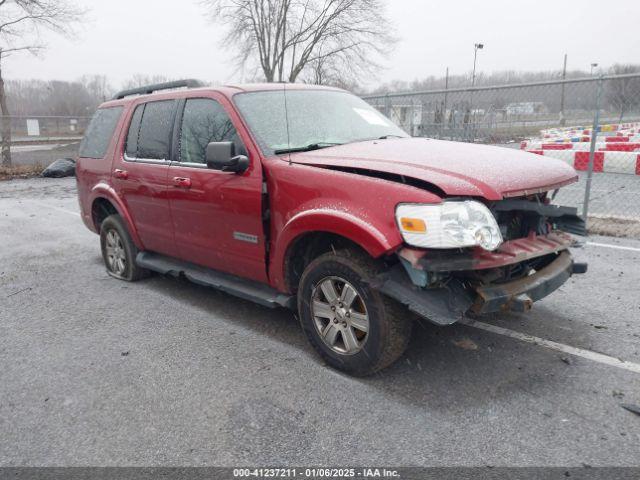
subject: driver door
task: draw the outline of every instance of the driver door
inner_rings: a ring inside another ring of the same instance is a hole
[[[262,282],[267,282],[265,259],[265,239],[262,220],[262,176],[260,160],[255,154],[251,157],[239,135],[231,115],[218,98],[188,98],[181,101],[177,120],[175,161],[170,164],[168,176],[169,202],[177,251],[181,259],[203,266]],[[232,141],[236,144],[236,150],[250,157],[250,167],[244,172],[239,174],[209,169],[205,162],[205,151],[209,142]]]

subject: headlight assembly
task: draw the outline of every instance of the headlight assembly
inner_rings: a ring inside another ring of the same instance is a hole
[[[478,201],[446,201],[440,204],[431,205],[421,204],[399,204],[396,209],[396,217],[398,226],[406,243],[411,245],[425,248],[444,249],[479,246],[490,251],[494,250],[499,247],[503,240],[495,218],[486,206]]]

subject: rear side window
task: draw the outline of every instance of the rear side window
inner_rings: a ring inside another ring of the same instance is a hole
[[[173,120],[174,100],[152,102],[138,106],[134,112],[127,137],[126,152],[128,156],[143,159],[170,159],[170,139],[172,131]]]
[[[141,121],[137,147],[138,151],[137,157],[148,159],[168,159],[170,156],[169,151],[172,128],[172,116],[174,105],[174,100],[169,101],[162,101],[147,103],[144,110]]]
[[[79,157],[102,159],[105,155],[123,109],[121,106],[117,107],[98,109],[88,127],[79,149]]]

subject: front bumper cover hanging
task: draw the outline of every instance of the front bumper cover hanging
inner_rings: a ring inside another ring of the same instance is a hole
[[[574,274],[585,273],[588,265],[581,263],[575,263],[569,251],[564,250],[549,264],[533,274],[514,281],[497,284],[488,284],[473,288],[466,286],[460,279],[452,278],[443,286],[436,288],[424,288],[416,285],[405,269],[414,268],[407,264],[398,264],[377,278],[373,286],[382,293],[398,301],[420,316],[438,325],[449,325],[460,320],[468,313],[483,314],[508,310],[525,311],[531,308],[533,302],[542,299],[560,287]]]

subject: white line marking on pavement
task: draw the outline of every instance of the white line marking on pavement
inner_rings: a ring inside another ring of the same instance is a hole
[[[29,201],[40,206],[48,208],[55,210],[71,215],[78,216],[79,218],[80,214],[76,212],[59,207],[47,204],[46,203],[34,200],[27,200]]]
[[[635,247],[631,247],[616,245],[608,244],[593,242],[587,242],[586,245],[599,247],[616,249],[630,251],[640,252],[640,248]]]
[[[475,328],[516,339],[524,342],[545,347],[553,350],[580,357],[600,363],[634,372],[635,373],[640,373],[640,364],[625,361],[614,357],[562,344],[501,327],[468,319],[458,322],[474,328]]]

